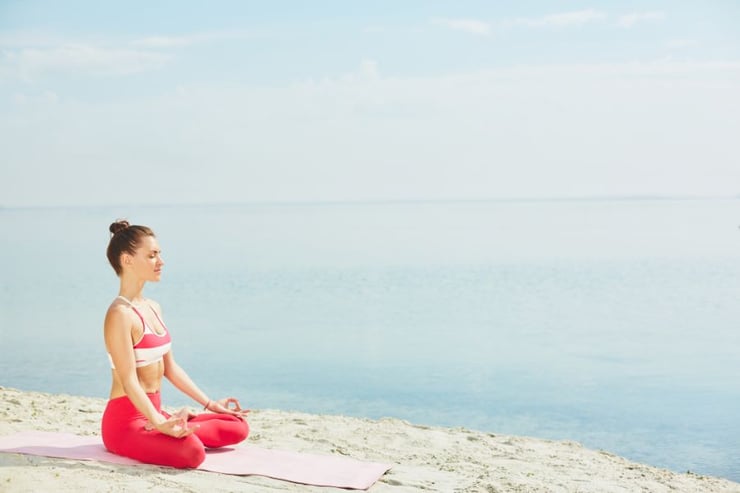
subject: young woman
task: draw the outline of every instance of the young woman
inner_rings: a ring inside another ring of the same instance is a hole
[[[112,385],[109,399],[102,420],[102,438],[107,449],[113,453],[148,463],[183,468],[195,468],[205,459],[205,447],[221,447],[241,442],[248,436],[249,428],[245,418],[248,411],[241,409],[238,401],[232,397],[216,401],[209,398],[176,362],[171,349],[172,338],[162,319],[160,305],[142,295],[145,283],[160,281],[163,263],[160,248],[152,230],[145,226],[131,225],[123,219],[110,225],[111,236],[107,251],[109,261],[120,280],[119,294],[107,310],[104,326],[105,342],[112,368]],[[161,410],[160,389],[163,376],[210,413],[195,415],[184,410],[172,415]]]

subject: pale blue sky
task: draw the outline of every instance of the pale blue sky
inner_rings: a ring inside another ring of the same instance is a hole
[[[422,199],[457,199],[647,195],[736,196],[740,189],[740,1],[493,2],[487,1],[294,1],[128,2],[0,0],[0,205],[13,206]]]

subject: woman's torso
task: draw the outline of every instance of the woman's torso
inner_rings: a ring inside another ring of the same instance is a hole
[[[128,308],[130,326],[131,342],[134,349],[134,356],[137,361],[136,372],[139,383],[146,393],[154,393],[159,391],[161,387],[161,381],[164,374],[165,364],[159,353],[169,351],[170,338],[166,327],[151,302],[146,300],[142,303],[134,305],[128,300],[122,297],[117,297],[113,304],[120,303]],[[112,368],[112,383],[110,397],[112,399],[126,395],[121,379],[116,371]],[[153,361],[147,361],[151,357]]]

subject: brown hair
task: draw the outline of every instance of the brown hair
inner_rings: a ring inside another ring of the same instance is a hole
[[[116,274],[120,276],[122,272],[121,260],[120,258],[123,253],[134,255],[143,237],[148,236],[155,236],[154,232],[148,227],[139,225],[131,225],[125,218],[114,222],[110,225],[109,229],[111,236],[107,251],[107,257]]]

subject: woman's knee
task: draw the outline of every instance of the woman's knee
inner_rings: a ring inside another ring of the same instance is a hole
[[[233,437],[234,443],[238,443],[244,440],[248,437],[250,429],[248,424],[246,420],[238,418],[230,423],[229,429],[233,433]]]
[[[173,464],[171,464],[173,467],[186,469],[187,468],[193,469],[198,467],[205,459],[205,449],[201,441],[192,435],[182,439],[181,447],[178,447],[176,452],[172,457]]]
[[[245,420],[238,417],[227,415],[204,414],[192,420],[192,422],[196,422],[201,426],[195,433],[206,447],[213,448],[218,448],[239,443],[246,439],[249,434],[249,426]]]
[[[233,421],[229,421],[228,426],[229,436],[231,444],[239,443],[247,439],[250,430],[247,422],[245,419],[237,418]]]

